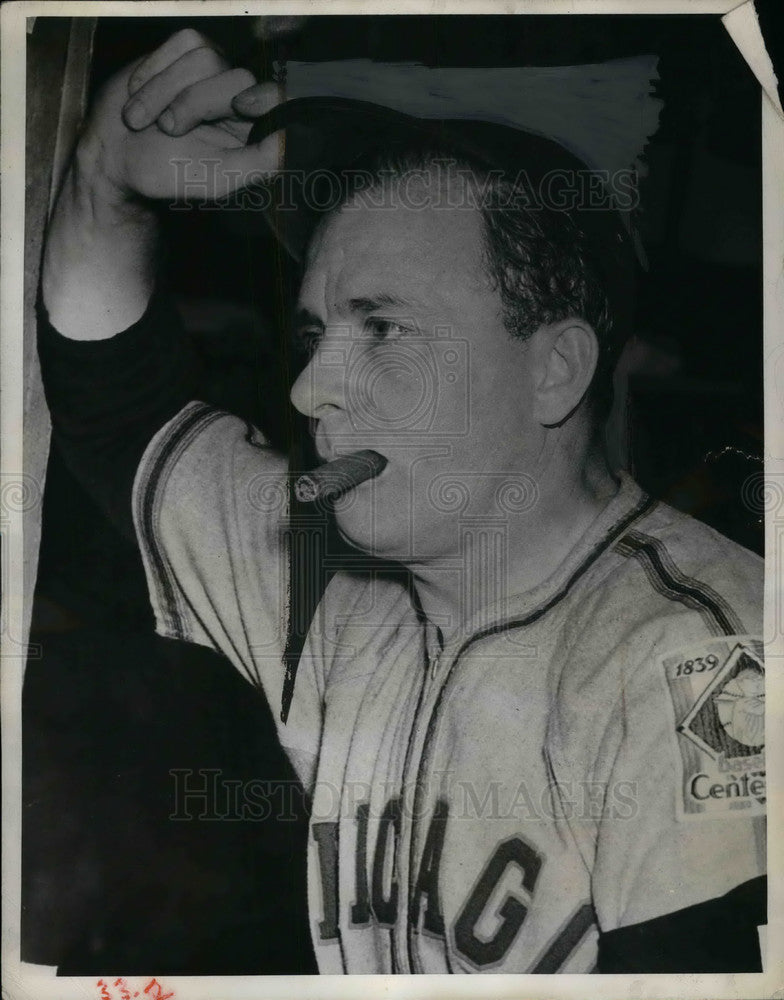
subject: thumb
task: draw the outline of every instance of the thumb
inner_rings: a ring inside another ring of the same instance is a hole
[[[256,118],[265,114],[284,100],[282,89],[278,84],[271,82],[263,82],[252,86],[235,95],[232,101],[232,107],[235,113],[243,117]]]
[[[235,149],[227,150],[223,153],[222,164],[223,169],[218,171],[216,178],[216,188],[214,196],[216,200],[244,189],[268,184],[280,170],[282,161],[281,137],[282,133],[275,133],[266,137],[260,142]]]

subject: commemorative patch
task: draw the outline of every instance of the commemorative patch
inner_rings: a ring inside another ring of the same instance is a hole
[[[663,659],[662,665],[674,712],[674,734],[683,775],[676,803],[678,819],[706,816],[742,815],[747,817],[765,814],[766,792],[764,715],[765,703],[765,675],[762,643],[755,638],[734,636],[707,640]]]

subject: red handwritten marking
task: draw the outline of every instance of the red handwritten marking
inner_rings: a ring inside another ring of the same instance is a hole
[[[156,979],[152,979],[144,990],[147,994],[153,987],[157,987],[157,992],[152,996],[151,1000],[168,1000],[175,995],[173,991],[165,994],[161,993],[163,989]]]
[[[131,1000],[141,995],[137,989],[132,995],[125,979],[119,978],[114,982],[111,990],[103,979],[97,981],[96,986],[100,991],[100,1000]],[[171,1000],[175,995],[174,991],[164,993],[161,984],[155,979],[151,979],[144,988],[144,993],[148,995],[147,1000]]]
[[[121,996],[121,1000],[131,1000],[131,995],[126,983],[124,979],[120,978],[115,981],[114,986],[116,987],[120,987]]]

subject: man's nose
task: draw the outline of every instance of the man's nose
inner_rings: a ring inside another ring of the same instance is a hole
[[[307,365],[300,374],[291,388],[290,399],[295,408],[310,418],[319,419],[332,409],[345,409],[345,389],[347,344],[329,345],[322,342],[316,349]]]

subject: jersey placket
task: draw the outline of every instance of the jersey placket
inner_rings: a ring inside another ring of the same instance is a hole
[[[421,764],[425,751],[430,718],[445,676],[447,663],[439,629],[427,620],[424,624],[425,638],[425,659],[420,693],[411,725],[411,735],[405,754],[402,773],[400,834],[395,862],[398,880],[401,888],[397,921],[393,941],[393,954],[396,973],[410,973],[415,971],[410,960],[410,916],[411,898],[416,877],[416,857],[417,839],[415,835],[419,828],[417,809],[421,807],[419,788]]]

